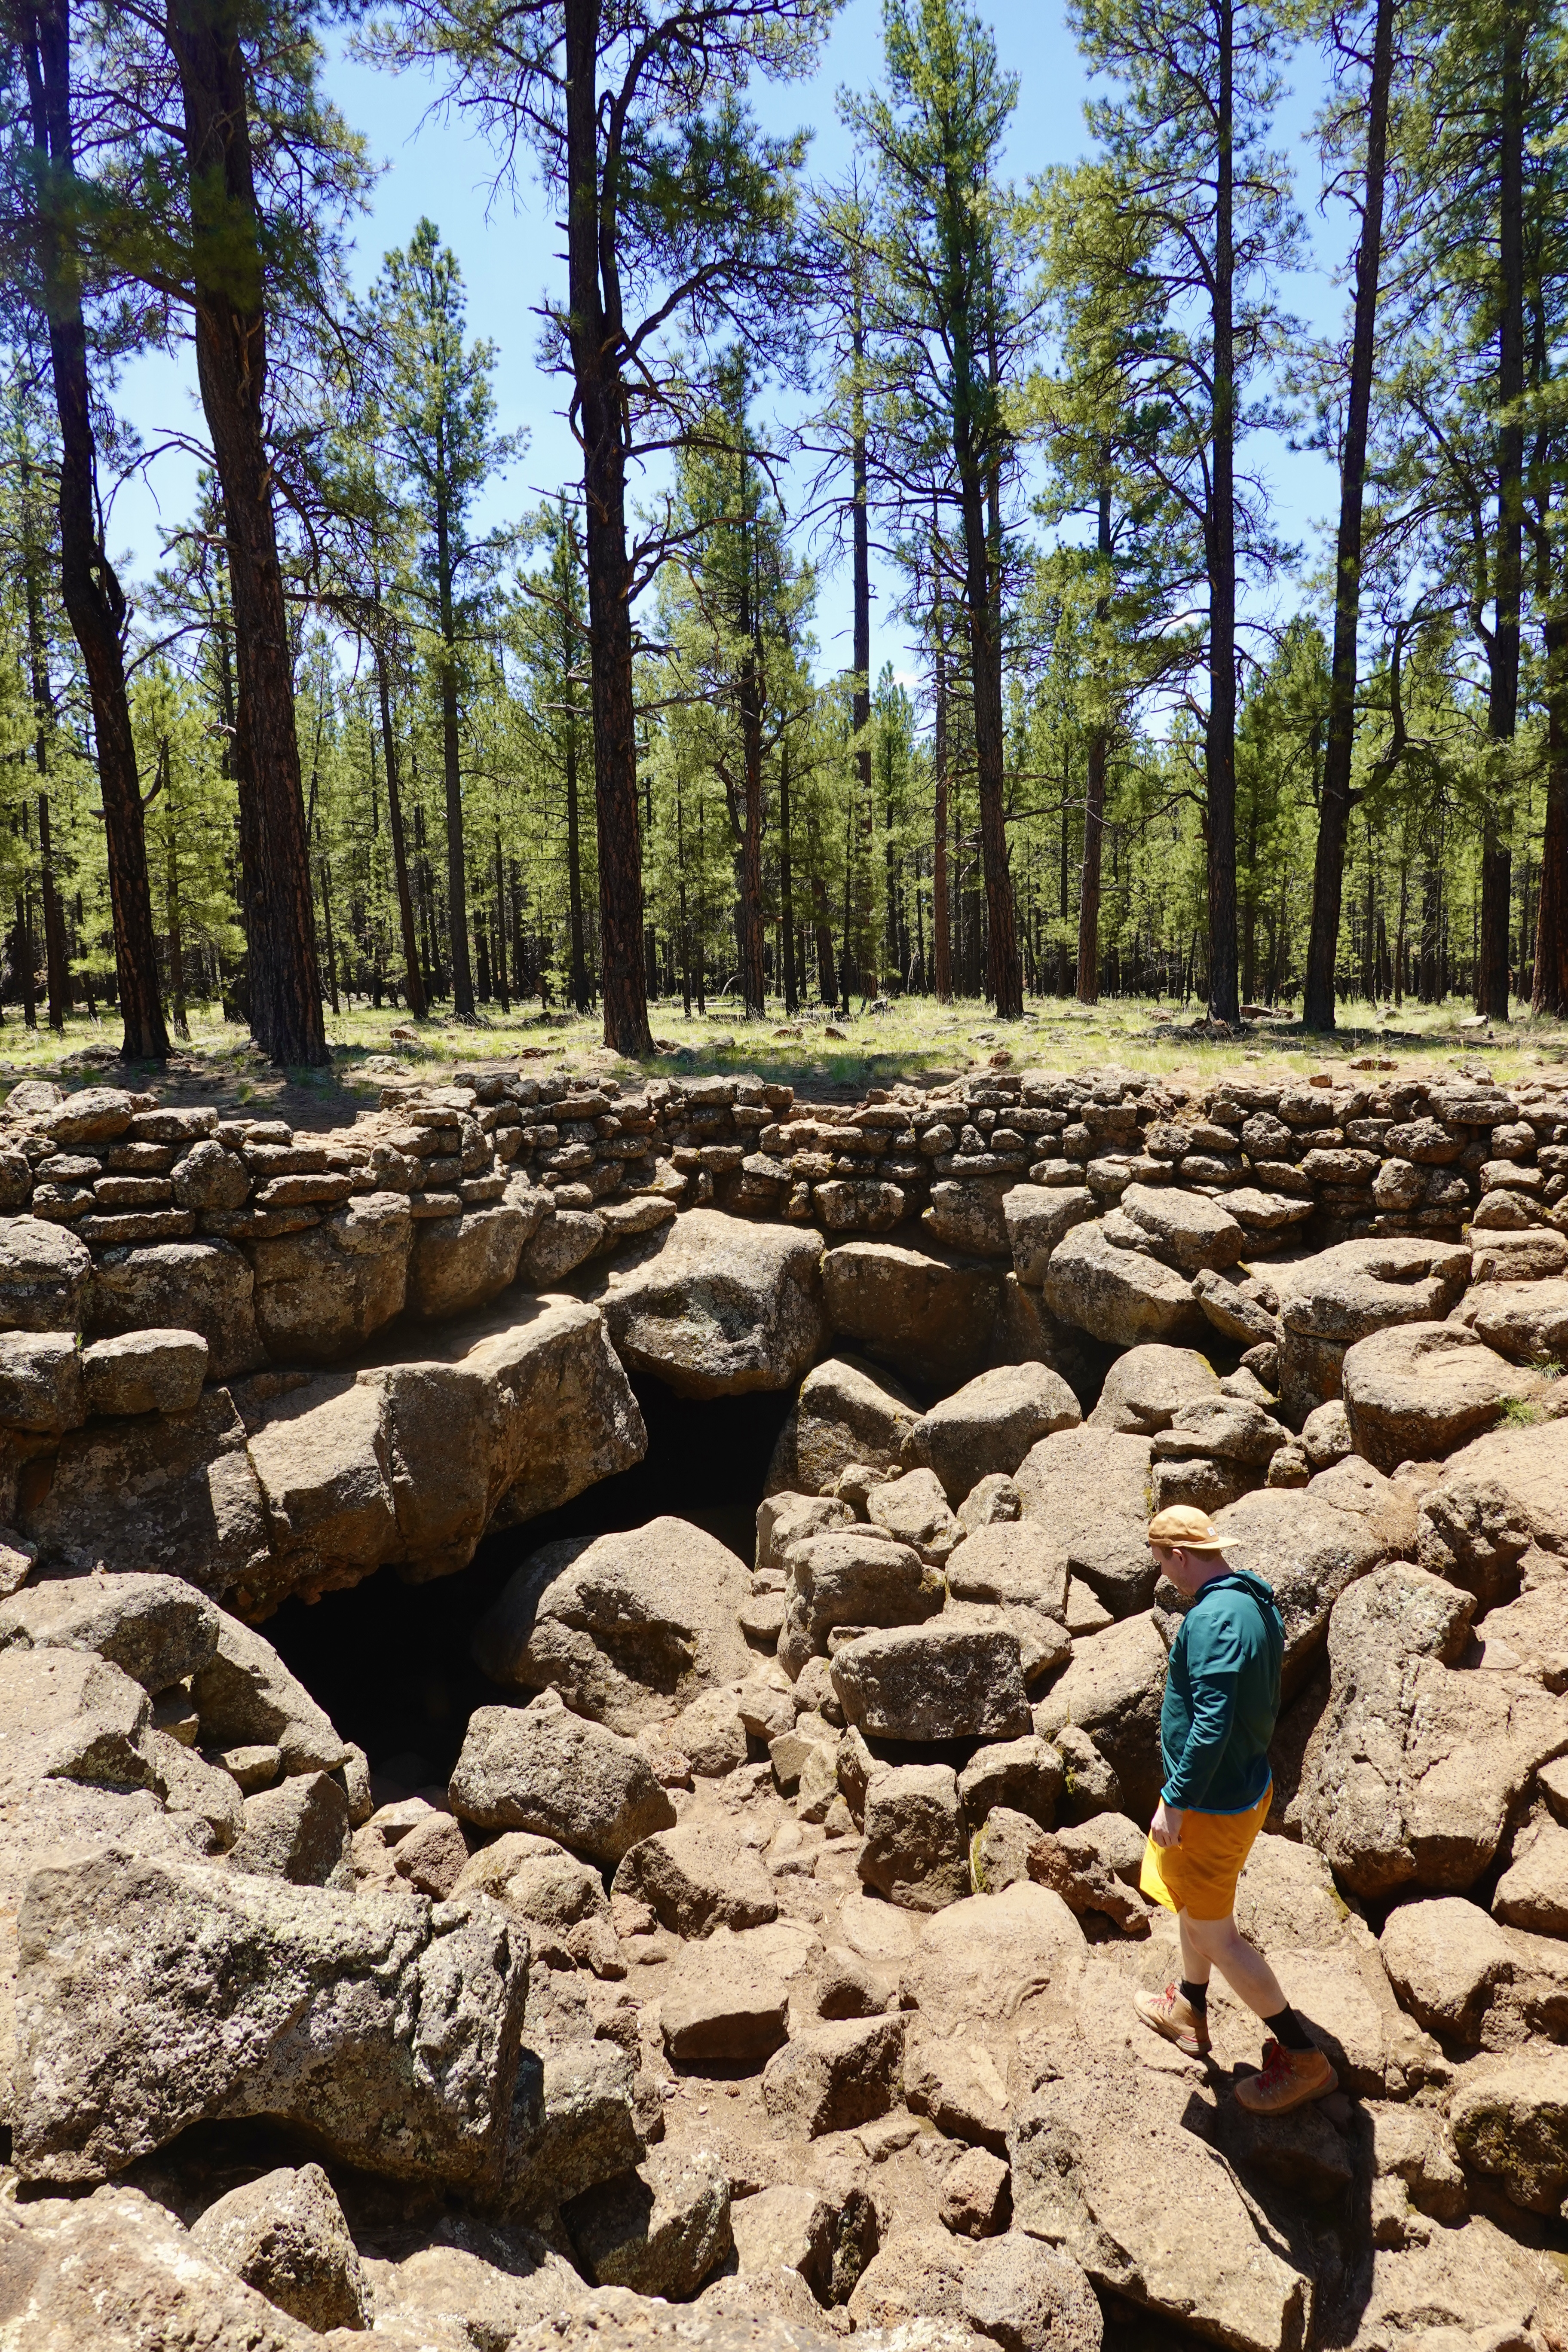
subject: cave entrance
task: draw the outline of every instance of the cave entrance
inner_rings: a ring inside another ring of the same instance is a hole
[[[521,1702],[526,1694],[490,1683],[468,1655],[471,1631],[523,1559],[547,1541],[633,1529],[663,1514],[689,1519],[724,1543],[750,1567],[754,1551],[755,1518],[774,1445],[795,1401],[795,1389],[694,1402],[652,1380],[633,1383],[647,1430],[647,1452],[640,1464],[588,1489],[563,1507],[483,1540],[469,1566],[457,1575],[421,1584],[405,1584],[390,1568],[310,1606],[290,1599],[265,1623],[265,1633],[345,1738],[363,1747],[375,1770],[395,1760],[393,1778],[405,1786],[447,1780],[456,1763],[470,1714],[479,1705]],[[414,1759],[427,1768],[414,1778]]]

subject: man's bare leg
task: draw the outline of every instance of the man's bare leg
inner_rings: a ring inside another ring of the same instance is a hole
[[[1211,1969],[1216,1969],[1230,1987],[1259,2018],[1272,2018],[1288,2007],[1287,1997],[1268,1962],[1239,1934],[1233,1915],[1217,1921],[1194,1921],[1184,1910],[1177,1914],[1184,1979],[1195,1984],[1207,1984]]]

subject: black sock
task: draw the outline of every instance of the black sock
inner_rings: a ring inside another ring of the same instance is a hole
[[[1266,2031],[1287,2050],[1298,2053],[1309,2052],[1316,2047],[1292,2007],[1288,2004],[1279,2013],[1262,2020]]]
[[[1208,1983],[1199,1984],[1182,1979],[1179,1985],[1180,1991],[1198,2018],[1205,2018],[1208,1994]]]

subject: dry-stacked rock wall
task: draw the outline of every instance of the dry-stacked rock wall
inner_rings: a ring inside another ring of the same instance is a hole
[[[1336,1392],[1344,1347],[1379,1319],[1291,1300],[1237,1265],[1356,1235],[1388,1242],[1387,1280],[1407,1281],[1468,1224],[1500,1289],[1474,1298],[1476,1337],[1487,1340],[1521,1269],[1556,1276],[1568,1262],[1557,1213],[1568,1187],[1568,1108],[1561,1087],[1348,1073],[1329,1082],[1234,1082],[1195,1095],[1115,1068],[1069,1076],[995,1070],[940,1087],[877,1089],[864,1104],[796,1109],[789,1088],[746,1077],[597,1085],[489,1070],[385,1091],[381,1108],[324,1135],[103,1087],[16,1087],[0,1133],[0,1520],[48,1564],[159,1569],[191,1578],[247,1615],[391,1564],[421,1578],[462,1566],[488,1525],[534,1517],[639,1456],[645,1438],[626,1371],[658,1373],[694,1396],[791,1384],[833,1334],[936,1389],[1002,1362],[1044,1360],[1085,1389],[1104,1370],[1099,1349],[1156,1341],[1232,1345],[1298,1416]],[[1523,1346],[1550,1357],[1559,1328],[1542,1305]]]

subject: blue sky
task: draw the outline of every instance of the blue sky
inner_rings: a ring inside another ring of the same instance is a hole
[[[487,492],[484,520],[507,521],[576,472],[576,453],[559,412],[564,387],[536,366],[538,294],[553,275],[555,236],[537,188],[492,195],[489,152],[465,120],[432,111],[433,88],[416,75],[394,78],[372,71],[335,45],[328,78],[331,93],[383,166],[368,215],[358,222],[353,271],[357,287],[370,283],[388,247],[406,242],[419,216],[429,214],[458,257],[468,285],[470,329],[494,342],[500,429],[527,428],[527,451]],[[1020,79],[1007,163],[1020,179],[1086,152],[1084,68],[1055,0],[997,8],[981,1],[1005,65]],[[834,108],[840,88],[868,88],[880,68],[880,0],[847,0],[810,81],[755,89],[755,109],[768,129],[812,128],[811,170],[836,178],[849,161],[849,143]],[[1299,55],[1277,136],[1295,160],[1310,252],[1310,264],[1281,289],[1287,308],[1324,329],[1339,316],[1343,295],[1331,280],[1343,260],[1345,221],[1318,216],[1316,153],[1306,141],[1318,95],[1317,59]],[[194,461],[174,451],[121,490],[113,514],[112,546],[130,554],[129,577],[146,576],[159,557],[158,530],[182,521],[191,506]],[[1316,528],[1331,515],[1335,482],[1324,462],[1268,436],[1255,453],[1273,488],[1277,530],[1317,551]],[[124,370],[115,404],[151,443],[174,425],[200,434],[189,358],[150,354]],[[824,673],[847,666],[847,582],[842,571],[822,577],[816,623]],[[889,610],[890,582],[882,581],[873,627],[873,669],[889,658],[902,675],[910,667],[902,632]]]

